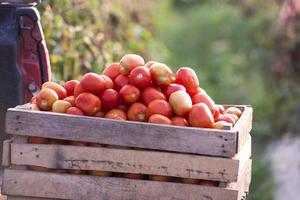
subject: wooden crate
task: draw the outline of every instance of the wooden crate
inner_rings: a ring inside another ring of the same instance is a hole
[[[14,135],[13,139],[4,143],[3,163],[6,167],[4,174],[3,193],[8,195],[8,199],[79,199],[148,200],[152,199],[161,200],[240,200],[248,190],[251,178],[251,139],[250,132],[252,125],[252,108],[248,106],[237,106],[243,110],[243,114],[233,128],[222,130],[172,126],[94,118],[28,110],[21,108],[9,109],[7,113],[6,128],[7,133]],[[36,166],[54,169],[107,171],[121,173],[130,173],[218,181],[218,187],[172,182],[163,182],[148,180],[135,180],[117,177],[105,177],[86,175],[46,172],[29,171],[25,166]],[[33,136],[76,141],[82,141],[121,146],[119,148],[75,146],[69,145],[27,144],[27,136]]]

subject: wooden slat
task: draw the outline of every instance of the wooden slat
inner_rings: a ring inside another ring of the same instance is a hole
[[[10,155],[10,145],[12,141],[10,140],[6,140],[4,141],[3,142],[2,160],[2,166],[6,167],[10,166],[11,162],[10,161],[11,156]]]
[[[109,171],[125,173],[134,173],[159,175],[198,179],[214,180],[226,182],[237,181],[240,166],[239,165],[239,160],[214,157],[202,156],[183,154],[162,152],[158,152],[139,150],[135,150],[115,149],[99,147],[82,147],[74,146],[52,145],[15,144],[11,144],[11,149],[12,155],[11,159],[12,164],[19,165],[30,165],[51,168],[76,169],[89,170]]]
[[[249,106],[245,106],[244,111],[239,119],[232,129],[233,131],[237,131],[238,135],[237,144],[237,152],[238,152],[242,149],[244,145],[247,140],[248,135],[250,132],[252,128],[253,109]]]
[[[245,195],[245,191],[246,193],[247,191],[248,193],[251,180],[252,166],[252,161],[253,160],[249,159],[246,164],[243,170],[242,171],[241,175],[238,181],[233,183],[228,184],[228,186],[226,187],[230,188],[235,189],[239,191],[238,195],[238,199],[242,199],[242,196]]]
[[[9,109],[6,116],[6,132],[10,134],[30,136],[36,136],[72,140],[92,142],[116,145],[163,150],[181,152],[228,157],[232,157],[236,153],[237,137],[236,131],[194,128],[190,127],[179,127],[136,122],[111,120],[87,117],[80,117],[72,115],[60,114],[48,112],[35,111],[15,109]]]
[[[19,195],[37,197],[55,198],[81,200],[83,199],[116,200],[175,200],[233,200],[237,199],[238,191],[234,190],[215,187],[174,183],[150,181],[138,180],[133,180],[122,178],[100,177],[81,175],[55,174],[50,173],[15,170],[10,170],[6,169],[4,173],[4,178],[3,193],[9,195]]]
[[[7,200],[58,200],[60,199],[48,198],[42,198],[28,197],[14,196],[9,196],[8,195]]]
[[[241,174],[250,158],[252,153],[252,138],[250,134],[247,134],[247,140],[242,148],[239,152],[239,153],[234,156],[233,159],[239,160],[239,174]]]

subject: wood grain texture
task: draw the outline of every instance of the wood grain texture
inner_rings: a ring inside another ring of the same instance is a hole
[[[185,154],[149,151],[137,150],[115,149],[99,147],[82,147],[74,146],[52,145],[17,144],[16,144],[11,144],[11,163],[17,165],[30,165],[51,168],[76,169],[87,170],[109,171],[125,173],[131,173],[180,177],[187,178],[211,180],[226,182],[237,181],[240,165],[240,161],[237,159],[230,159],[214,157],[202,156]]]
[[[234,125],[232,130],[237,132],[238,137],[237,142],[237,152],[238,152],[242,149],[248,138],[248,134],[249,134],[252,128],[253,110],[251,106],[246,106],[245,105],[244,110],[241,116],[235,125]]]
[[[42,198],[28,197],[14,196],[9,196],[8,195],[7,200],[60,200],[56,198],[55,199],[53,198]]]
[[[90,117],[85,117],[47,112],[24,110],[14,108],[8,110],[6,117],[6,132],[10,134],[29,136],[36,136],[71,140],[92,142],[115,145],[144,148],[160,150],[208,155],[227,157],[233,157],[236,152],[237,140],[237,131],[194,128],[190,127],[178,127],[145,123],[94,118]]]
[[[3,144],[2,159],[2,166],[7,167],[11,165],[10,158],[11,158],[10,151],[11,147],[10,149],[10,145],[12,141],[13,140],[5,140],[4,142],[3,140]]]
[[[4,173],[4,178],[3,193],[9,195],[54,198],[80,200],[84,199],[89,200],[99,199],[100,200],[163,200],[236,200],[239,192],[236,190],[196,185],[151,181],[137,180],[133,180],[122,178],[97,177],[82,175],[78,175],[58,174],[48,173],[6,169]]]
[[[239,152],[239,153],[234,156],[233,159],[238,160],[239,160],[239,174],[242,174],[242,169],[243,171],[245,167],[251,156],[252,152],[252,138],[250,134],[247,134],[247,140],[242,148]]]

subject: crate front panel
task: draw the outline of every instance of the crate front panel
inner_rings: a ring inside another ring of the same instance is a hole
[[[12,170],[6,169],[4,173],[4,179],[3,190],[4,194],[19,196],[52,198],[80,200],[85,199],[96,199],[107,200],[111,199],[118,200],[175,200],[230,200],[236,200],[238,197],[238,190],[232,189],[205,186],[185,184],[139,180],[132,180],[123,178],[101,177],[82,175],[57,174],[53,173],[38,172],[19,170]]]
[[[11,143],[11,164],[16,165],[27,165],[43,167],[55,169],[76,169],[85,170],[108,171],[126,173],[130,173],[179,177],[186,178],[212,180],[226,182],[232,182],[237,180],[241,166],[243,162],[241,158],[232,159],[213,157],[175,153],[138,150],[115,149],[100,147],[85,147],[58,145],[45,145],[25,144]],[[247,155],[243,155],[248,159],[250,155],[248,150]]]
[[[233,157],[237,151],[237,139],[238,141],[237,131],[183,127],[170,126],[127,121],[120,121],[70,115],[47,112],[24,110],[14,108],[8,110],[6,117],[6,132],[10,134],[28,136],[35,136],[59,139],[90,142],[107,144],[141,148],[179,152],[207,155],[226,157]]]

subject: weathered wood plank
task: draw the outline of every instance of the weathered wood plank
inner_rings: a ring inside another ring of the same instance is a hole
[[[11,156],[10,153],[10,145],[12,141],[10,140],[6,140],[4,141],[3,142],[2,160],[2,166],[6,167],[10,166],[11,162],[10,161]]]
[[[245,106],[245,108],[241,116],[237,122],[233,127],[232,131],[237,131],[238,136],[237,143],[237,152],[238,152],[242,149],[244,145],[247,140],[248,135],[250,132],[252,128],[253,109],[252,108],[251,106]]]
[[[204,129],[188,127],[179,127],[136,122],[111,120],[88,117],[78,117],[78,116],[37,111],[14,109],[9,109],[6,116],[6,132],[10,134],[29,136],[36,136],[72,140],[92,142],[107,144],[153,149],[180,152],[227,157],[232,157],[236,153],[237,137],[237,132],[235,131],[208,129]]]
[[[53,198],[42,198],[28,197],[14,196],[9,196],[8,195],[7,200],[60,200],[56,198],[55,199]]]
[[[57,174],[17,170],[10,170],[6,169],[4,173],[4,178],[3,193],[9,195],[19,195],[37,197],[55,198],[81,200],[83,199],[116,200],[171,200],[225,200],[233,200],[237,199],[238,191],[234,190],[215,187],[174,183],[150,181],[138,180],[133,180],[122,178],[99,177],[80,175]]]
[[[138,150],[125,150],[97,147],[80,147],[74,146],[52,145],[15,144],[11,144],[11,149],[12,155],[11,159],[12,164],[19,165],[30,165],[51,168],[76,169],[87,170],[112,171],[115,172],[145,174],[169,176],[188,178],[198,179],[213,180],[226,182],[237,181],[240,166],[239,165],[240,161],[237,159],[230,159],[214,157],[202,156],[174,153],[161,152]]]
[[[245,167],[251,156],[252,152],[252,138],[250,134],[247,135],[247,140],[242,148],[239,152],[239,153],[234,156],[233,159],[239,160],[239,174],[242,174],[242,169],[243,171]]]

